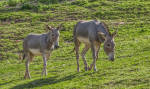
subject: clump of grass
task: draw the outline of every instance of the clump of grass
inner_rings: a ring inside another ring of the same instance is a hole
[[[60,1],[64,1],[62,0],[39,0],[40,3],[49,4],[56,4],[60,2]]]
[[[40,5],[38,4],[28,3],[24,3],[21,8],[21,10],[32,10],[36,12],[38,12],[40,9]]]
[[[17,0],[8,0],[7,4],[8,2],[8,6],[15,6],[19,3],[18,2]]]
[[[32,9],[33,6],[31,4],[25,3],[24,3],[21,8],[22,9],[24,10],[25,9],[29,10]]]
[[[73,2],[70,4],[75,5],[82,6],[88,3],[88,0],[77,0]]]

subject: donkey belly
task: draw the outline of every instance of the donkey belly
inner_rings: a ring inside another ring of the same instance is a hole
[[[86,44],[90,44],[90,42],[88,38],[81,37],[77,37],[77,39],[81,42],[85,43]]]
[[[35,55],[41,55],[40,49],[29,49],[30,52]]]

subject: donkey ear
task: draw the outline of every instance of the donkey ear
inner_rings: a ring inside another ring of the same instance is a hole
[[[47,29],[52,30],[52,27],[50,26],[47,27],[49,28]]]
[[[101,32],[98,32],[98,36],[99,35],[104,39],[106,39],[105,34]]]
[[[52,27],[48,25],[46,25],[46,32],[50,31],[51,29],[52,31]]]
[[[46,25],[46,27],[47,29],[52,30],[52,27],[48,25]]]
[[[57,30],[61,30],[62,26],[62,24],[60,24],[57,28]]]

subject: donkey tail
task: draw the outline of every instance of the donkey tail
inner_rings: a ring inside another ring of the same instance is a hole
[[[79,22],[74,26],[73,35],[73,39],[74,43],[76,39],[76,30],[77,26],[79,23]],[[70,53],[73,53],[75,50],[75,46],[72,51],[68,52]]]
[[[23,52],[22,58],[22,62],[25,58],[25,54]]]
[[[74,43],[75,43],[77,39],[76,36],[76,29],[79,23],[83,21],[81,21],[77,22],[77,23],[74,27],[73,35],[73,39]],[[75,50],[75,46],[72,51],[70,53],[74,52]]]
[[[77,23],[74,27],[73,35],[74,41],[76,38],[76,29],[79,23],[83,21],[80,21],[78,22]]]
[[[21,52],[20,50],[18,60],[23,61],[24,60],[26,55],[25,54],[22,50]]]

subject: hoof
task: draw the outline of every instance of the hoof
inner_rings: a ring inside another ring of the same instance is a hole
[[[42,76],[47,76],[47,71],[43,72],[42,71]]]
[[[85,71],[88,71],[90,69],[87,67],[85,67]]]
[[[31,77],[29,76],[24,76],[24,79],[31,79]]]
[[[31,79],[30,73],[26,72],[24,78],[25,79]]]
[[[95,73],[97,70],[95,67],[94,69]]]

